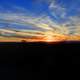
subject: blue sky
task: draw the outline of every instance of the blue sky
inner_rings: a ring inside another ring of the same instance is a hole
[[[62,23],[63,24],[69,20],[71,16],[72,17],[74,18],[75,17],[80,17],[80,0],[0,0],[0,13],[5,13],[6,15],[8,11],[12,11],[11,15],[13,13],[19,12],[19,14],[22,10],[25,15],[25,12],[28,14],[32,15],[33,13],[35,16],[35,17],[43,15],[49,16],[50,19],[54,22],[55,21],[57,23],[61,24]],[[28,26],[27,26],[28,28],[30,27]],[[15,26],[18,27],[20,26]],[[1,15],[0,17],[2,17]],[[16,9],[17,8],[19,9]]]
[[[6,6],[8,8],[12,6],[16,6],[14,5],[22,7],[29,10],[30,11],[35,13],[40,12],[46,12],[46,10],[47,10],[49,5],[51,1],[55,1],[53,0],[48,1],[50,0],[0,0],[0,5],[4,6],[6,10]],[[77,8],[80,8],[80,0],[55,0],[56,2],[57,3],[62,6],[66,8],[67,8],[68,14],[72,15],[72,11],[73,13],[77,13]],[[76,11],[73,11],[74,10]]]
[[[9,9],[14,6],[18,6],[26,9],[33,13],[35,13],[37,14],[35,15],[40,14],[44,12],[48,13],[47,12],[49,11],[48,8],[50,4],[51,1],[55,1],[53,0],[0,0],[0,5],[4,7],[6,9],[4,10]],[[80,8],[80,0],[55,0],[57,4],[58,4],[66,8],[67,10],[67,15],[77,15],[78,14],[78,10],[76,9]]]
[[[14,6],[16,6],[24,8],[27,10],[28,10],[33,13],[36,13],[36,15],[39,14],[43,13],[41,12],[46,12],[47,10],[47,8],[49,4],[46,0],[0,0],[0,5],[2,5],[5,9],[9,9],[13,7]],[[39,3],[39,1],[40,1],[40,2]]]

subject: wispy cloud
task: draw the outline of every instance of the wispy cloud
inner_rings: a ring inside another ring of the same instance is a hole
[[[56,4],[56,0],[52,0],[51,4],[50,4],[49,8],[51,12],[51,13],[56,19],[59,18],[59,17],[64,19],[66,15],[66,8],[65,8],[57,3]]]
[[[0,14],[0,16],[3,16],[1,17],[0,18],[0,22],[3,20],[4,23],[9,22],[7,23],[14,24],[19,24],[20,25],[21,24],[26,26],[27,27],[33,26],[31,27],[36,28],[40,28],[38,30],[42,29],[42,31],[51,31],[61,34],[68,34],[67,28],[63,26],[63,27],[59,24],[55,23],[49,16],[43,16],[45,15],[37,17],[36,16],[32,17],[34,16],[28,16],[16,14],[11,14],[7,13],[9,14]],[[67,29],[66,30],[66,31],[63,30]],[[17,26],[16,25],[16,27],[17,27]]]
[[[0,23],[4,23],[2,24],[6,23],[10,24],[11,28],[13,23],[14,25],[15,23],[16,27],[20,27],[17,25],[21,25],[23,26],[23,24],[26,28],[26,33],[29,31],[34,33],[34,31],[38,31],[39,32],[40,30],[40,33],[44,33],[44,35],[46,31],[50,31],[54,33],[53,34],[55,33],[67,35],[72,35],[70,34],[74,35],[75,34],[80,35],[80,31],[78,30],[80,30],[80,26],[78,25],[80,25],[80,21],[79,17],[75,16],[76,17],[71,16],[73,17],[70,16],[68,20],[69,21],[65,21],[67,22],[61,24],[57,23],[57,20],[56,22],[50,18],[50,16],[45,14],[44,16],[44,14],[39,16],[35,16],[34,14],[30,13],[26,10],[23,8],[22,8],[15,6],[14,9],[16,11],[10,10],[6,11],[5,14],[2,10],[2,13],[0,10]],[[57,5],[53,0],[52,2],[49,7],[50,7],[51,12],[54,17],[56,18],[61,17],[61,18],[65,18],[66,14],[66,9],[62,7],[59,5]],[[31,31],[27,28],[32,27],[33,30]],[[25,29],[23,28],[22,31],[24,32]],[[30,32],[29,34],[31,34]],[[37,35],[37,32],[36,33]]]
[[[70,16],[67,22],[66,22],[62,24],[69,29],[69,34],[76,35],[80,35],[80,17],[78,16]]]
[[[60,5],[60,4],[55,1],[57,0],[52,0],[51,4],[50,4],[49,8],[53,17],[54,17],[58,20],[59,18],[61,22],[62,21],[64,22],[60,23],[59,24],[60,28],[62,26],[64,26],[65,30],[67,31],[68,35],[80,35],[80,16],[79,12],[77,13],[75,14],[77,15],[72,15],[70,13],[68,17],[67,15],[70,10],[72,10],[76,11],[74,10],[79,11],[80,8],[78,7],[77,9],[77,4],[79,3],[75,2],[74,1],[74,5],[70,6],[70,9],[66,8],[62,5]],[[64,29],[62,27],[61,30],[63,30],[62,33],[63,31],[64,33]],[[57,22],[59,21],[55,21]],[[68,12],[67,13],[67,11],[68,11]]]

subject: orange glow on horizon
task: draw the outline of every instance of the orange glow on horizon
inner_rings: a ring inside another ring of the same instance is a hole
[[[0,42],[42,42],[51,43],[54,42],[52,43],[58,42],[67,41],[71,40],[69,41],[80,41],[80,36],[71,36],[58,34],[54,34],[56,35],[48,35],[40,37],[27,38],[23,38],[13,37],[0,37]]]

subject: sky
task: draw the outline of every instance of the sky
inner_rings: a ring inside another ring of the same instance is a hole
[[[10,27],[10,29],[25,30],[44,31],[51,31],[55,29],[56,28],[58,32],[62,34],[73,35],[80,35],[80,0],[0,0],[0,28],[6,28],[6,25],[9,25]]]

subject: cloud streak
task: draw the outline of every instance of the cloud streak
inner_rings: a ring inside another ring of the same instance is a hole
[[[32,17],[32,16],[22,16],[18,14],[10,14],[8,13],[8,14],[0,14],[0,16],[3,16],[3,17],[1,17],[1,19],[0,19],[1,22],[3,20],[4,23],[8,22],[7,23],[10,23],[10,24],[22,24],[22,25],[25,25],[27,27],[27,25],[29,25],[28,27],[31,26],[34,28],[36,27],[36,28],[42,29],[43,31],[54,31],[54,32],[57,32],[62,34],[63,33],[64,35],[66,32],[64,32],[64,28],[60,25],[51,20],[49,16],[39,16],[39,17]],[[64,32],[64,33],[63,32]]]
[[[30,13],[26,10],[24,8],[14,7],[15,8],[13,12],[13,9],[12,11],[10,10],[9,12],[9,10],[4,13],[2,12],[4,11],[0,12],[0,23],[3,24],[3,29],[4,29],[3,32],[4,32],[6,28],[4,28],[4,27],[5,23],[8,24],[10,24],[10,27],[8,29],[10,28],[12,32],[13,28],[13,24],[15,24],[16,28],[14,29],[16,31],[16,30],[20,32],[16,32],[15,31],[15,35],[20,36],[18,35],[25,36],[45,36],[47,32],[52,32],[54,36],[55,32],[56,34],[71,35],[80,35],[80,21],[79,16],[69,16],[67,21],[63,23],[58,23],[58,21],[54,21],[54,19],[50,19],[52,18],[50,16],[46,14],[44,15],[45,14],[38,16],[36,16],[31,13]],[[66,19],[66,9],[57,4],[52,0],[52,2],[49,7],[49,9],[50,9],[53,16],[58,19],[58,17],[60,17],[64,19],[65,17]],[[19,25],[27,27],[25,28],[27,29],[22,28],[24,29],[18,29],[20,28],[16,29],[18,27],[20,26]],[[33,28],[30,30],[29,27]],[[10,34],[12,35],[11,32]]]
[[[66,8],[63,7],[57,3],[56,4],[56,0],[52,0],[51,4],[49,6],[50,11],[53,16],[57,19],[60,18],[64,19],[66,15]]]

